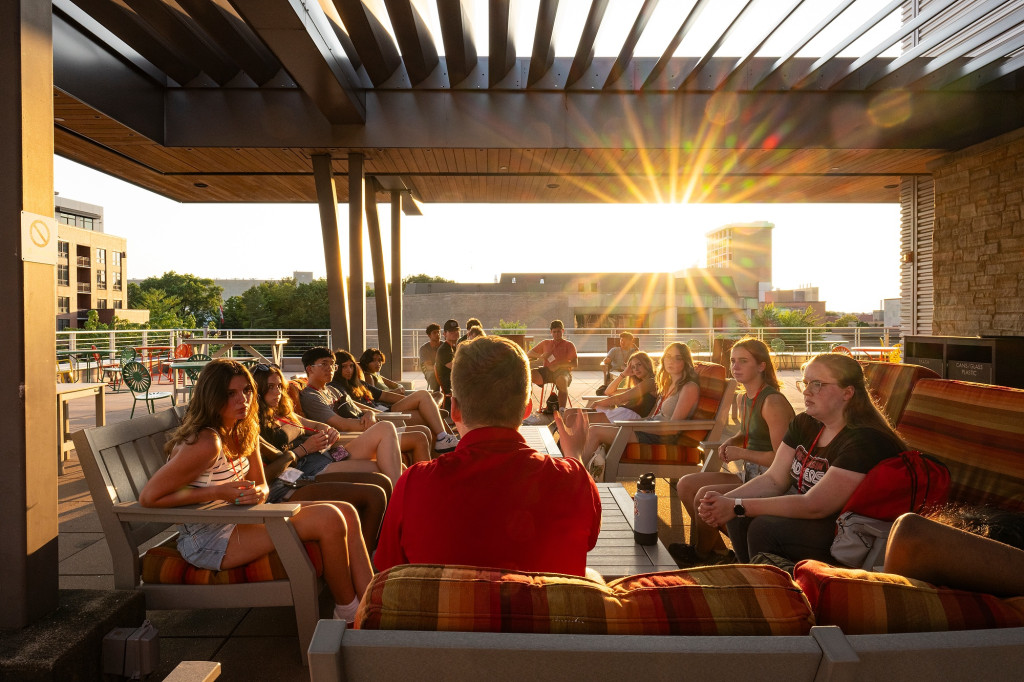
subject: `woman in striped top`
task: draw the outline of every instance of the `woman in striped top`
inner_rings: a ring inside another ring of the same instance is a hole
[[[258,447],[259,430],[253,378],[241,364],[224,358],[209,363],[197,379],[184,421],[167,442],[168,461],[150,479],[139,495],[141,505],[151,507],[172,507],[220,500],[242,506],[266,502],[268,491]],[[323,558],[324,576],[337,603],[334,617],[352,621],[361,595],[373,574],[355,509],[347,503],[305,503],[291,521],[301,540],[318,542]],[[274,546],[263,524],[186,524],[179,527],[178,549],[186,560],[202,569],[221,570],[241,566],[273,551]]]

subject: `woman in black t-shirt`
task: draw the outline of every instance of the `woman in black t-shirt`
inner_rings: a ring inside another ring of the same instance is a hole
[[[698,513],[711,526],[727,525],[735,553],[742,563],[761,552],[776,554],[797,561],[808,558],[831,562],[830,547],[834,538],[836,517],[870,469],[884,459],[898,454],[906,448],[867,393],[863,372],[856,361],[843,354],[827,353],[815,357],[804,366],[804,379],[797,385],[803,392],[806,410],[793,420],[768,471],[728,493],[708,492],[701,501]]]

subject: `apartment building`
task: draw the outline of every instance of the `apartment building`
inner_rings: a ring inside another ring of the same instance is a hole
[[[58,224],[57,299],[56,330],[83,327],[90,310],[98,310],[101,322],[109,322],[115,314],[122,318],[133,318],[132,314],[127,313],[126,239],[103,233],[103,207],[61,197],[55,197],[55,217]]]

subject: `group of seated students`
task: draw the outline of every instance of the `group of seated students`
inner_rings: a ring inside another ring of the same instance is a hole
[[[451,384],[451,370],[456,348],[460,343],[486,335],[480,320],[476,318],[470,318],[467,322],[466,334],[459,337],[460,327],[458,320],[448,319],[443,326],[444,338],[442,342],[442,327],[434,322],[425,327],[428,340],[419,349],[420,369],[430,390],[441,396],[444,409],[450,409]]]
[[[531,395],[527,354],[505,338],[482,336],[461,346],[451,365],[451,417],[461,438],[449,453],[404,469],[400,457],[403,436],[425,442],[435,414],[419,415],[427,424],[407,427],[403,435],[354,399],[363,369],[346,353],[314,348],[302,356],[310,383],[300,396],[305,417],[297,416],[286,394],[284,376],[276,366],[257,366],[252,373],[235,361],[221,358],[208,364],[197,381],[185,417],[166,445],[168,462],[154,474],[139,495],[143,506],[169,507],[220,500],[240,506],[287,498],[302,505],[292,521],[300,539],[320,543],[326,582],[336,603],[334,616],[350,622],[374,571],[405,563],[448,563],[583,575],[600,530],[601,508],[597,487],[580,460],[598,424],[588,428],[585,413],[556,417],[566,457],[554,458],[532,451],[517,430]],[[867,394],[860,365],[846,355],[822,354],[807,363],[801,383],[807,412],[797,416],[780,391],[765,344],[750,338],[733,346],[731,370],[745,389],[739,433],[719,453],[724,461],[744,461],[742,475],[694,474],[679,480],[678,491],[693,521],[692,544],[670,548],[682,566],[722,562],[724,546],[719,531],[725,528],[740,562],[762,551],[797,560],[811,558],[827,561],[837,513],[872,466],[905,448]],[[906,515],[896,522],[886,551],[885,568],[910,577],[997,594],[1024,594],[1024,538],[1019,515],[990,515],[967,520],[957,513],[955,523]],[[268,482],[260,454],[260,435],[292,457],[303,478],[327,471],[379,471],[395,482],[372,563],[358,513],[352,503],[290,491]],[[189,563],[213,570],[236,568],[272,551],[272,541],[263,525],[185,524],[179,527],[178,549]],[[691,415],[699,393],[688,348],[681,343],[669,345],[653,381],[658,397],[655,412],[674,419]],[[651,365],[639,358],[629,373],[631,399],[648,394]],[[340,431],[362,432],[339,448]],[[606,407],[620,405],[614,394]]]

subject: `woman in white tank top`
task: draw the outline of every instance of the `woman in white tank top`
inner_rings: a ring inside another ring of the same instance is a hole
[[[152,476],[139,495],[140,504],[151,507],[171,507],[222,500],[239,506],[265,503],[268,491],[258,447],[259,431],[253,378],[241,364],[224,358],[209,363],[198,378],[182,425],[173,433],[166,446],[169,461]],[[318,542],[323,557],[324,577],[336,601],[335,616],[352,622],[360,597],[373,574],[359,526],[357,511],[348,503],[308,503],[290,520],[301,540]],[[185,559],[200,567],[220,570],[241,566],[271,552],[275,548],[263,524],[187,524],[180,527],[178,546]]]

